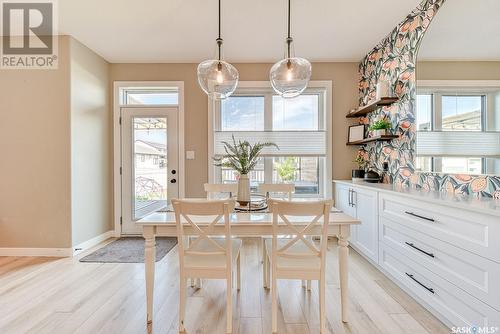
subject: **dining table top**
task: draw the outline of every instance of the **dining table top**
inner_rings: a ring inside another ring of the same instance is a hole
[[[266,212],[234,212],[230,214],[230,221],[231,225],[272,225],[272,221],[273,217],[272,213]],[[162,226],[175,225],[175,212],[156,212],[148,215],[137,221],[136,223],[143,226],[151,225]],[[334,208],[333,208],[329,215],[329,225],[350,225],[359,224],[362,222]],[[295,223],[299,225],[308,223],[315,217],[303,216],[296,216],[292,217],[287,217],[291,223]],[[194,222],[201,225],[210,223],[213,221],[213,217],[209,216],[195,216],[190,217]],[[321,218],[318,222],[322,222]]]

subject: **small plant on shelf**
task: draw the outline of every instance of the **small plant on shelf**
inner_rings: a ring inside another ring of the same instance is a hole
[[[371,133],[373,138],[374,137],[383,135],[387,135],[388,130],[390,130],[392,126],[390,122],[386,119],[385,118],[376,121],[372,124],[369,126],[369,130]]]
[[[352,162],[354,162],[358,165],[358,169],[353,169],[352,172],[352,180],[355,182],[363,179],[364,178],[365,170],[368,165],[368,152],[363,149],[359,149],[357,153],[355,160]]]

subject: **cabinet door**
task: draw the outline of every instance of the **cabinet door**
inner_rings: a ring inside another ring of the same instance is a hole
[[[356,214],[355,207],[351,203],[351,192],[352,188],[346,185],[335,183],[335,201],[334,205],[337,209],[341,210],[346,214],[356,219]],[[356,239],[356,235],[355,226],[351,226],[350,236],[349,241],[352,243]]]
[[[343,184],[335,183],[335,202],[334,206],[338,209],[344,211],[344,213],[355,218],[356,218],[356,212],[354,207],[350,204],[351,202],[350,198],[351,194],[350,193],[351,187]]]
[[[356,218],[361,221],[360,225],[355,226],[355,232],[356,238],[350,241],[366,256],[378,264],[378,253],[379,249],[378,242],[378,205],[377,192],[358,188],[354,188],[354,204],[356,211]]]

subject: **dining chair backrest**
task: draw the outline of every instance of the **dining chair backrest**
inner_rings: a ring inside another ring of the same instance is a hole
[[[299,202],[293,201],[271,200],[272,213],[273,217],[273,254],[279,257],[321,257],[323,266],[325,255],[327,250],[328,230],[329,215],[332,204],[329,200]],[[284,245],[278,245],[277,241],[280,233],[278,229],[280,225],[285,225],[294,232]],[[318,225],[321,226],[320,248],[316,247],[311,238],[307,238],[314,232],[310,231]],[[290,252],[289,249],[297,243],[303,243],[309,251],[300,253],[294,252]],[[302,223],[302,227],[293,223],[298,219]]]
[[[292,195],[295,191],[295,184],[291,183],[277,183],[275,184],[265,183],[259,185],[259,192],[265,194],[266,198],[270,198],[271,193],[280,193],[285,194],[288,196],[288,200],[292,200]]]
[[[217,194],[229,194],[229,198],[233,198],[232,197],[237,194],[238,188],[238,184],[236,183],[224,184],[215,184],[205,183],[204,185],[204,189],[206,193],[207,197],[207,199],[214,199],[214,195]]]
[[[173,199],[172,203],[175,213],[180,261],[182,266],[185,255],[225,255],[228,260],[228,267],[230,267],[231,255],[231,243],[227,242],[222,244],[215,241],[216,237],[225,236],[226,240],[230,240],[231,236],[231,228],[229,216],[234,207],[234,201],[230,200],[183,200]],[[214,231],[214,227],[220,223],[224,224],[224,233]],[[204,247],[198,247],[201,243],[210,245],[208,250]],[[188,245],[186,235],[191,236]],[[186,228],[190,229],[189,234],[185,233]]]

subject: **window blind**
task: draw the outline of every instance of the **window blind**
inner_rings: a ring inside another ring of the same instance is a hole
[[[232,138],[233,134],[236,141],[240,140],[242,141],[246,140],[252,144],[259,142],[273,142],[279,146],[279,150],[274,147],[267,147],[263,149],[262,156],[326,156],[326,131],[233,131],[216,131],[214,134],[214,154],[219,155],[226,154],[222,142],[225,141],[232,144]]]
[[[417,132],[417,154],[420,156],[451,156],[474,157],[491,157],[500,156],[500,132],[483,132],[461,131],[443,131],[441,132]]]

